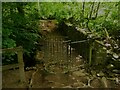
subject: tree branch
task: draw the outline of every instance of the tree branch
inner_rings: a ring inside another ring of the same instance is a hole
[[[92,5],[89,17],[89,20],[91,18],[94,6],[95,1],[94,3],[93,1]]]
[[[85,6],[85,2],[83,2],[82,5],[82,27],[84,27],[84,23],[83,25],[84,21],[84,12]]]
[[[99,1],[96,12],[95,19],[97,18],[99,8],[100,4],[100,3]]]

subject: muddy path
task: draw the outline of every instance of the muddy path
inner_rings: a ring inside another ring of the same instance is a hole
[[[105,77],[105,75],[101,72],[97,74],[93,71],[93,73],[91,74],[87,73],[86,69],[85,68],[85,61],[82,57],[82,56],[76,53],[74,48],[70,47],[71,46],[67,43],[66,42],[65,37],[62,36],[57,33],[49,33],[45,39],[43,44],[42,51],[37,50],[36,58],[37,62],[38,62],[35,67],[26,71],[25,70],[26,80],[26,86],[20,84],[19,79],[18,69],[17,69],[6,71],[3,72],[3,87],[6,88],[10,88],[8,87],[15,88],[22,88],[27,86],[27,88],[112,88],[119,87],[119,84],[116,84],[116,78],[112,80]],[[99,75],[99,76],[96,75],[100,74]],[[41,45],[41,42],[40,43]]]
[[[37,69],[32,75],[32,77],[30,81],[29,88],[107,88],[116,87],[115,81],[109,80],[104,77],[104,75],[99,77],[93,74],[91,76],[90,74],[86,72],[85,67],[85,61],[82,57],[82,56],[76,53],[74,48],[70,47],[71,46],[67,43],[66,42],[65,37],[63,37],[57,33],[49,33],[48,35],[47,33],[45,40],[42,51],[43,55],[43,58],[39,58],[37,59],[43,62],[42,64],[38,64],[36,65]],[[37,51],[40,52],[41,54],[41,51]],[[37,56],[39,57],[39,55]]]
[[[77,78],[81,77],[81,79],[85,76],[87,75],[84,68],[84,62],[81,55],[77,55],[72,47],[71,49],[72,49],[70,53],[69,47],[71,46],[68,47],[67,43],[64,43],[65,40],[64,37],[63,37],[56,33],[51,33],[53,34],[47,34],[47,36],[44,43],[43,47],[43,51],[44,55],[42,59],[37,59],[39,60],[43,60],[44,64],[44,68],[42,65],[42,67],[38,66],[41,64],[37,64],[37,70],[33,77],[31,81],[31,87],[35,88],[36,87],[68,87],[85,87],[87,84],[88,83],[87,80],[88,77],[84,78],[85,80],[85,81],[78,83],[79,82]],[[84,69],[81,69],[82,68]],[[79,85],[76,85],[77,84]]]

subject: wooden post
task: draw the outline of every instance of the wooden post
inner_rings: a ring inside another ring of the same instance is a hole
[[[21,46],[17,48],[19,49],[18,52],[18,59],[19,67],[20,79],[21,83],[25,83],[26,82],[25,77],[24,68],[23,55],[23,48]]]
[[[89,66],[91,66],[92,60],[92,43],[90,43],[89,50]]]
[[[26,88],[26,81],[25,77],[24,68],[23,55],[23,49],[21,45],[20,47],[14,48],[12,48],[2,49],[3,53],[8,52],[17,52],[18,62],[18,64],[9,65],[1,66],[4,68],[1,70],[6,70],[12,68],[19,67],[20,83],[21,81],[22,85],[24,85]]]
[[[59,52],[57,53],[61,53],[60,54],[59,58],[60,56],[59,61],[61,60],[64,61],[64,56],[63,56],[65,52],[64,49],[64,45],[62,41],[62,38],[60,38],[60,40],[58,44],[59,49],[58,47]],[[62,68],[61,66],[62,70],[64,70],[63,67]]]
[[[66,52],[68,52],[64,54],[67,54],[67,58],[66,56],[67,60],[67,70],[68,68],[69,64],[68,66],[69,62],[69,48],[68,50],[69,46],[69,43],[67,41],[66,46],[67,44],[67,48]]]

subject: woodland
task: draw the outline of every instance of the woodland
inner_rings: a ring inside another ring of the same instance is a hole
[[[120,22],[120,11],[119,13],[120,7],[120,2],[2,2],[2,49],[15,48],[20,46],[23,47],[23,55],[24,69],[26,77],[27,86],[35,88],[48,87],[59,88],[63,87],[64,88],[120,88]],[[17,56],[16,52],[7,52],[2,54],[2,66],[18,63]],[[6,75],[9,75],[13,74],[13,77],[10,78],[14,78],[15,72],[17,75],[18,68],[14,69],[3,71],[3,87],[18,87],[11,80],[12,84],[8,83],[6,79],[10,77]],[[18,77],[16,75],[16,81]]]

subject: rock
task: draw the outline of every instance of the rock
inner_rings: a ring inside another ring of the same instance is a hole
[[[79,55],[78,55],[76,58],[76,60],[79,60],[83,57]]]
[[[112,45],[107,43],[105,45],[106,47],[110,47]]]
[[[97,75],[97,76],[101,77],[99,76],[104,76],[104,74],[101,70]]]
[[[104,77],[103,76],[101,80],[103,85],[105,88],[109,88],[108,87],[107,79]]]
[[[90,84],[92,87],[97,88],[102,88],[103,86],[102,87],[102,83],[99,79],[95,78],[97,79],[93,79]]]
[[[120,74],[120,70],[115,69],[113,70],[111,71],[118,74]]]
[[[96,71],[91,70],[91,73],[94,77],[96,75]]]
[[[78,81],[83,83],[87,85],[88,81],[87,77],[80,77],[79,76]]]
[[[75,71],[74,73],[73,71],[73,76],[86,76],[85,73],[84,73],[80,71]]]
[[[26,71],[33,70],[37,70],[37,67],[26,67],[25,69]]]
[[[71,85],[76,82],[76,78],[73,76],[69,76],[67,80],[67,86],[68,84]]]
[[[41,51],[36,50],[38,51],[36,51],[36,56],[35,57],[36,61],[41,61],[43,59],[44,55],[45,54]]]
[[[116,86],[115,81],[109,80],[107,80],[108,88],[114,88]]]
[[[84,86],[84,83],[80,82],[77,82],[72,85],[70,86],[75,87],[80,87],[80,88]]]
[[[119,58],[119,55],[115,53],[113,53],[113,57],[117,59]]]
[[[55,84],[54,87],[56,88],[65,87],[63,86],[65,85],[58,82],[53,83]]]
[[[60,87],[63,88],[73,88],[70,86],[66,86],[64,87]]]
[[[119,78],[116,78],[116,84],[120,84],[120,82]]]
[[[110,64],[106,67],[109,69],[113,68],[115,66],[112,64]]]

